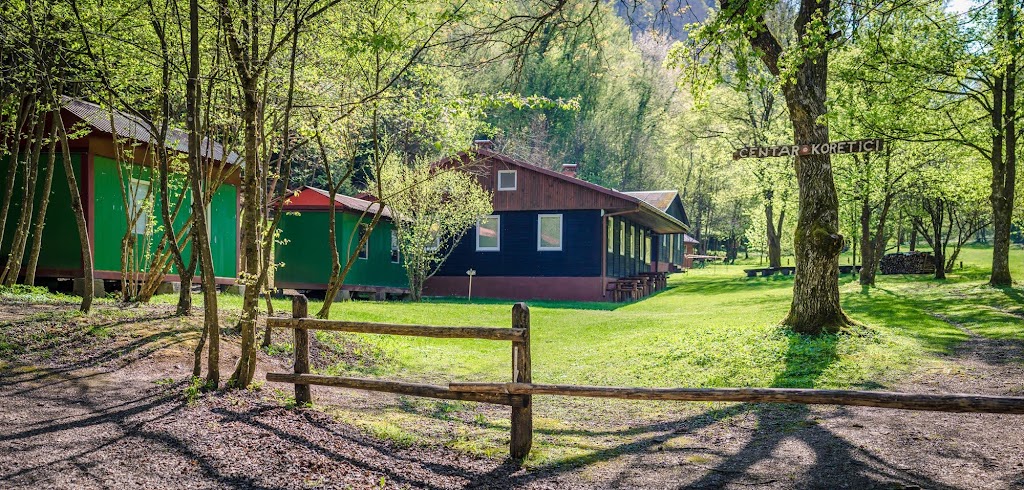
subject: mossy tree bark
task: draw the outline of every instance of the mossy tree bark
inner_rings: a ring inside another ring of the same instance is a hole
[[[834,183],[831,161],[829,155],[800,155],[795,158],[795,168],[799,189],[799,207],[794,243],[796,270],[791,307],[784,323],[796,332],[811,334],[834,332],[852,322],[840,305],[838,286],[838,258],[845,240],[839,232],[838,199]],[[813,48],[790,53],[796,66],[783,73],[780,64],[784,48],[768,28],[764,15],[750,19],[753,23],[745,33],[746,38],[755,49],[770,73],[780,78],[794,133],[795,144],[816,144],[829,142],[829,128],[820,122],[826,111],[828,64],[828,47],[825,39],[815,39],[815,36],[828,37],[815,30],[816,19],[829,19],[831,0],[801,0],[794,26],[798,45],[810,44]],[[751,3],[737,0],[722,0],[723,14],[735,13],[742,17],[750,16]]]

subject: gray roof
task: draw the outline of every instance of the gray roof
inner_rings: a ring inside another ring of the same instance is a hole
[[[156,136],[151,133],[148,124],[138,117],[121,111],[115,110],[112,118],[109,110],[90,102],[65,96],[63,100],[65,109],[99,131],[150,144],[155,142]],[[204,137],[201,142],[202,157],[233,164],[241,164],[241,158],[236,152],[229,152],[225,159],[225,148],[221,143]],[[182,130],[170,128],[168,132],[165,143],[166,148],[183,153],[188,153],[188,133]],[[113,130],[111,126],[111,118],[113,122]]]
[[[678,191],[674,190],[658,190],[656,191],[623,191],[623,193],[640,199],[665,212],[666,212],[671,205],[673,200],[678,196]]]

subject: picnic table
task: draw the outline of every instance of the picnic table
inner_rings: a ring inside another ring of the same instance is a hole
[[[722,256],[710,255],[700,255],[697,254],[693,255],[686,255],[685,258],[690,258],[693,262],[693,268],[698,268],[698,269],[706,267],[707,261],[717,261],[726,259]]]

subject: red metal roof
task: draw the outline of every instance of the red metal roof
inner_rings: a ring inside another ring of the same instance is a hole
[[[330,205],[330,193],[325,190],[309,186],[303,186],[296,190],[294,195],[288,197],[283,209],[288,210],[328,210]],[[364,213],[375,214],[379,208],[380,204],[341,194],[335,194],[336,211],[345,211],[360,214]],[[391,218],[390,211],[386,206],[382,213],[382,217]]]

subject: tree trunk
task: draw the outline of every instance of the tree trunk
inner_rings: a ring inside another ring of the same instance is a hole
[[[9,165],[6,179],[2,203],[0,203],[0,244],[2,244],[6,229],[7,220],[13,196],[17,175],[18,161],[22,144],[22,129],[27,121],[31,111],[35,110],[35,94],[22,98],[22,105],[16,117],[15,126],[13,130],[13,134],[12,151],[8,158]]]
[[[329,249],[331,254],[331,274],[328,283],[328,288],[321,309],[317,312],[317,317],[323,319],[328,318],[331,306],[335,296],[342,287],[340,256],[337,245],[336,204],[335,197],[337,193],[334,182],[329,182],[330,188],[329,196],[330,200],[328,214]],[[330,180],[330,171],[328,170],[327,175]],[[323,162],[327,166],[328,162]]]
[[[56,156],[56,129],[55,124],[51,131],[48,153],[48,161],[43,182],[39,206],[31,235],[32,243],[29,254],[29,258],[26,268],[24,284],[31,286],[35,286],[35,276],[42,244],[42,238],[52,185]],[[53,119],[60,118],[59,108],[53,111]]]
[[[187,126],[189,146],[188,151],[189,175],[192,191],[192,209],[194,217],[190,232],[193,237],[193,248],[198,256],[201,272],[201,280],[204,303],[204,331],[209,344],[207,367],[208,371],[206,380],[208,389],[218,387],[220,378],[219,357],[219,339],[220,331],[215,278],[209,239],[206,223],[208,219],[205,208],[205,188],[201,185],[203,177],[200,130],[200,116],[201,98],[199,78],[199,65],[200,61],[199,10],[198,0],[190,0],[189,7],[190,40],[189,73],[186,89]],[[189,285],[182,284],[183,289]]]
[[[31,228],[35,199],[36,183],[42,146],[42,140],[45,130],[46,115],[38,112],[34,117],[34,129],[33,140],[29,143],[31,149],[25,163],[25,178],[21,198],[21,207],[18,221],[12,237],[7,263],[2,275],[2,281],[5,286],[10,286],[17,282],[21,272],[26,247]]]
[[[94,276],[93,259],[87,222],[77,180],[74,173],[68,139],[62,118],[56,118],[56,125],[63,153],[62,161],[71,197],[71,205],[81,245],[83,276],[84,281],[83,294],[80,310],[86,314],[90,311],[94,293]],[[60,99],[58,95],[53,102],[59,106]]]
[[[833,178],[831,162],[829,155],[801,155],[796,158],[796,172],[799,188],[799,212],[794,241],[796,272],[791,309],[784,323],[797,332],[811,334],[836,331],[851,322],[840,306],[838,286],[838,258],[845,242],[839,231],[838,200]],[[819,122],[826,112],[825,103],[827,72],[827,56],[823,49],[823,54],[805,61],[795,76],[795,80],[785,85],[784,89],[794,130],[795,144],[815,144],[829,142],[828,128]]]
[[[993,137],[993,150],[991,160],[993,172],[990,199],[993,210],[993,248],[992,273],[989,284],[995,287],[1007,287],[1013,284],[1009,266],[1010,236],[1015,195],[1017,138],[1016,127],[1016,64],[1019,48],[1015,46],[1018,27],[1015,20],[1015,9],[1013,0],[1001,0],[997,9],[997,23],[1001,36],[1012,51],[1008,62],[1001,77],[996,77],[997,82],[993,97],[993,128],[999,136]]]
[[[764,209],[766,218],[767,242],[769,267],[776,268],[781,267],[781,232],[785,211],[780,212],[779,223],[778,229],[775,228],[773,212],[773,204],[770,197],[766,201]]]
[[[844,238],[839,232],[839,210],[830,157],[826,155],[802,155],[795,158],[795,167],[799,188],[799,208],[794,243],[796,266],[792,305],[784,323],[796,332],[811,334],[836,331],[851,322],[840,306],[838,287],[838,257],[844,246]],[[820,121],[826,113],[828,50],[824,40],[812,39],[820,35],[814,26],[830,16],[830,0],[803,0],[794,23],[798,43],[808,43],[792,72],[784,77],[783,89],[794,133],[795,144],[824,144],[829,142],[829,128]],[[747,18],[755,24],[743,32],[771,74],[781,78],[784,47],[768,28],[763,14],[755,18]],[[748,15],[751,3],[740,0],[720,0],[721,11]]]
[[[260,275],[259,224],[260,219],[259,198],[259,183],[258,130],[258,96],[257,80],[249,78],[243,81],[243,106],[242,110],[245,160],[248,164],[243,172],[242,186],[243,190],[242,249],[244,253],[245,289],[241,313],[238,323],[241,335],[241,352],[230,381],[231,386],[238,388],[246,388],[251,384],[255,370],[256,356],[256,346],[255,333],[259,293],[259,284],[255,279]]]
[[[859,282],[863,286],[874,286],[874,277],[873,270],[869,270],[868,264],[872,263],[874,259],[874,245],[871,239],[871,228],[872,208],[870,204],[869,196],[866,191],[862,196],[861,201],[861,207],[859,223],[860,229],[860,239],[861,261],[863,266],[860,272]]]

